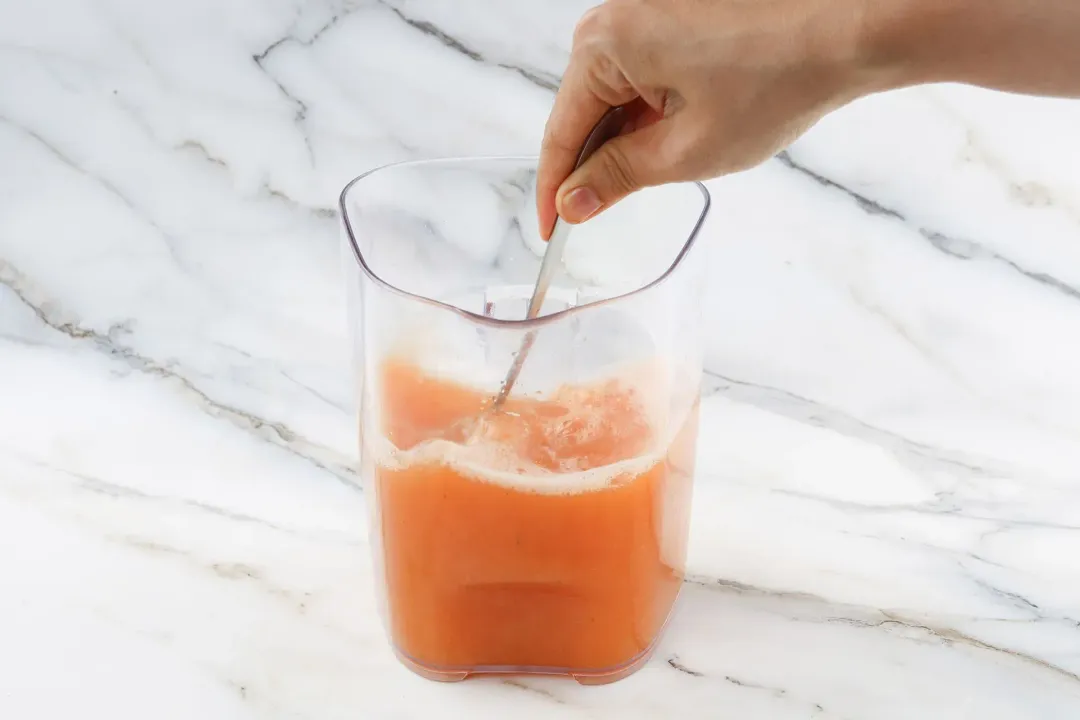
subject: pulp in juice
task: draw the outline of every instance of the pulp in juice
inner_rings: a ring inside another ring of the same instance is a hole
[[[385,363],[378,384],[383,451],[375,453],[374,490],[391,641],[407,663],[432,678],[455,679],[474,672],[549,672],[573,674],[583,681],[615,679],[648,655],[671,610],[683,581],[697,420],[696,402],[664,443],[665,427],[656,427],[638,390],[618,380],[562,389],[543,399],[511,398],[503,409],[460,438],[460,429],[478,416],[491,395],[454,382],[434,378],[404,361]]]

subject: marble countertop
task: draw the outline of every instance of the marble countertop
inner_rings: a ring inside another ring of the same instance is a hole
[[[6,719],[517,718],[975,719],[1080,717],[1080,171],[1080,104],[937,86],[869,98],[833,115],[782,156],[753,171],[710,183],[715,205],[705,236],[713,248],[708,369],[687,584],[682,607],[650,665],[627,681],[592,689],[559,679],[427,683],[403,669],[391,656],[373,608],[363,498],[357,489],[335,198],[348,178],[387,161],[433,155],[535,153],[581,3],[312,0],[62,0],[40,3],[0,0],[0,716]]]

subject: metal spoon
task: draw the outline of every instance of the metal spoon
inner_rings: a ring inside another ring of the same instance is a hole
[[[572,226],[557,216],[552,235],[547,244],[535,286],[527,310],[526,319],[532,319],[538,316],[551,282],[560,263]],[[575,169],[579,167],[602,145],[617,136],[625,125],[626,111],[621,107],[614,107],[607,111],[590,132],[576,160]],[[533,344],[538,330],[530,330],[525,335],[511,367],[502,384],[499,392],[489,409],[494,412],[499,410],[510,394]]]

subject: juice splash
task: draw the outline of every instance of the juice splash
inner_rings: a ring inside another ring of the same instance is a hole
[[[379,385],[382,434],[394,448],[373,467],[391,639],[401,657],[416,670],[435,679],[457,679],[474,672],[549,672],[571,674],[584,682],[605,682],[632,672],[647,657],[669,614],[683,580],[697,421],[696,403],[675,434],[652,426],[636,391],[614,380],[588,387],[567,387],[544,399],[513,398],[465,443],[449,442],[447,432],[479,414],[489,396],[468,387],[431,377],[406,362],[388,362],[382,369]],[[666,447],[658,447],[661,434],[675,437]]]

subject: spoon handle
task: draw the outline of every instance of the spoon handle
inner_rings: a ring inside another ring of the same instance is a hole
[[[545,249],[537,279],[526,314],[526,319],[532,319],[538,316],[552,280],[559,266],[572,226],[557,216],[552,234]],[[626,111],[621,107],[613,107],[606,112],[590,132],[576,160],[575,169],[579,167],[601,146],[618,135],[624,126]],[[492,407],[497,411],[509,395],[535,339],[536,330],[530,330],[526,334]]]

